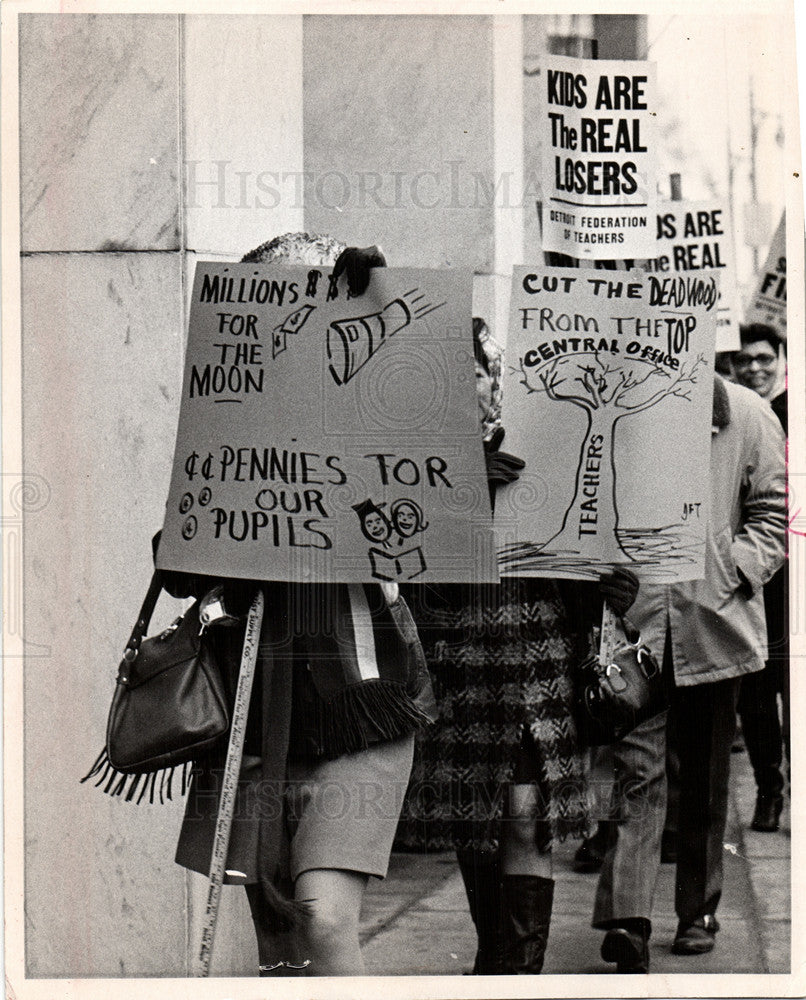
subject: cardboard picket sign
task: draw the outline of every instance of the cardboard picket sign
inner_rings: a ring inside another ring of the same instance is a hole
[[[402,581],[488,581],[497,579],[488,489],[475,390],[471,317],[471,274],[452,270],[375,269],[366,294],[349,298],[344,278],[333,284],[329,268],[203,262],[196,266],[176,449],[158,562],[159,568],[252,579],[330,582]]]
[[[786,257],[786,218],[784,212],[772,240],[765,265],[761,272],[746,313],[747,324],[758,323],[770,326],[785,340],[787,335]]]
[[[708,513],[714,343],[718,297],[718,273],[686,276],[649,274],[639,269],[623,272],[518,267],[514,270],[503,397],[504,448],[527,461],[519,481],[497,491],[495,525],[501,575],[595,578],[602,567],[624,563],[650,583],[703,578]]]
[[[716,351],[734,351],[740,348],[738,324],[738,291],[736,277],[735,258],[729,211],[725,203],[716,199],[699,201],[669,201],[660,203],[657,218],[657,243],[653,259],[646,262],[646,269],[657,274],[694,274],[720,270],[719,288],[720,294],[716,320]]]
[[[541,100],[542,189],[543,193],[542,249],[582,259],[599,260],[649,258],[654,256],[656,235],[657,172],[655,142],[657,104],[655,63],[640,61],[600,61],[554,56],[545,58],[542,69]]]

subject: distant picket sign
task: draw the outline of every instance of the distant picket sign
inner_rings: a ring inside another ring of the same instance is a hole
[[[771,242],[766,262],[760,273],[746,313],[746,322],[764,324],[772,327],[785,340],[787,335],[786,244],[785,213],[781,219]]]
[[[540,119],[541,123],[543,212],[541,249],[582,259],[599,260],[649,258],[654,255],[656,234],[656,64],[642,61],[597,61],[555,56],[545,58],[542,69]]]
[[[653,273],[690,275],[711,271],[720,271],[720,297],[716,320],[716,351],[738,350],[740,346],[738,327],[738,296],[733,239],[728,208],[724,202],[714,199],[694,202],[684,201],[669,201],[660,203],[657,218],[657,242],[653,259],[646,262],[645,267]]]

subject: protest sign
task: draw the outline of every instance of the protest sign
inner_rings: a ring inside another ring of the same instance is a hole
[[[367,294],[348,298],[344,281],[332,282],[330,269],[273,265],[201,263],[196,268],[176,450],[158,564],[162,568],[245,578],[306,581],[471,581],[496,579],[489,498],[476,400],[471,325],[471,275],[451,270],[374,269]]]
[[[784,340],[787,335],[786,254],[785,213],[781,218],[769,248],[767,259],[746,313],[746,322],[765,324],[772,327]]]
[[[655,116],[657,112],[655,64],[641,61],[600,61],[547,56],[541,88],[542,158],[542,184],[545,202],[542,235],[542,250],[563,253],[579,259],[645,258],[654,256],[656,203]]]
[[[602,566],[625,563],[647,581],[670,582],[703,577],[707,518],[715,326],[718,298],[718,273],[666,276],[637,270],[610,273],[569,269],[517,267],[514,271],[503,400],[506,448],[527,462],[519,481],[497,492],[495,520],[501,574],[593,578]]]
[[[687,274],[720,270],[719,288],[720,294],[716,322],[716,351],[738,350],[740,346],[738,327],[737,291],[734,252],[729,212],[725,204],[717,200],[692,202],[674,201],[661,203],[657,217],[657,243],[653,258],[646,262],[646,270],[662,274]]]

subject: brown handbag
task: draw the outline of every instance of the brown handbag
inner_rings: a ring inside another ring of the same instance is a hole
[[[607,666],[600,665],[597,653],[593,653],[578,666],[574,678],[574,718],[580,742],[589,746],[609,745],[622,739],[640,724],[658,714],[668,706],[667,693],[661,670],[650,649],[643,643],[637,630],[623,618],[621,623],[625,639],[617,646]]]
[[[199,618],[199,601],[157,636],[143,639],[162,587],[161,572],[155,571],[139,615],[123,654],[108,718],[105,747],[82,782],[96,777],[95,786],[104,785],[103,792],[131,800],[140,786],[139,803],[148,792],[151,803],[158,791],[160,801],[171,796],[174,768],[182,765],[182,792],[185,792],[188,771],[194,759],[208,751],[227,735],[229,727],[229,708],[219,668]]]

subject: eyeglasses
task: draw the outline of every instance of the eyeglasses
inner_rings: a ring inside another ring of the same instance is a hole
[[[734,358],[734,364],[736,368],[749,368],[754,362],[763,367],[771,367],[777,362],[777,355],[767,353],[756,355],[748,355],[739,353]]]

